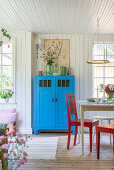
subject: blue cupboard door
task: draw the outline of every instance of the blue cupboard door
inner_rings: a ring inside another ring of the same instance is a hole
[[[68,129],[68,121],[67,110],[65,97],[65,93],[73,93],[75,92],[74,87],[75,77],[73,76],[60,76],[56,77],[56,127],[59,129]]]
[[[39,87],[39,111],[38,124],[40,129],[49,129],[47,128],[52,129],[55,127],[55,77],[47,76],[45,76],[41,79],[40,77],[38,85]]]

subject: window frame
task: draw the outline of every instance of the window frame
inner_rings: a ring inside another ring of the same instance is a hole
[[[14,37],[12,37],[10,41],[12,42],[12,65],[11,66],[13,67],[12,70],[12,76],[13,84],[13,88],[12,88],[14,93],[13,96],[13,98],[7,103],[14,103],[15,105],[16,101],[16,87],[15,89],[16,85],[16,72],[15,68],[16,58],[16,41]],[[1,62],[3,57],[2,56],[4,54],[11,54],[9,53],[3,53],[3,51],[0,52],[1,55]],[[2,100],[4,99],[0,99],[0,103],[4,103],[6,102]],[[1,65],[2,66],[1,68],[1,72],[2,74],[3,66],[3,65]],[[11,65],[4,65],[5,66],[9,66]],[[1,82],[1,87],[2,85],[2,80]]]
[[[95,80],[94,73],[94,67],[95,67],[93,63],[92,68],[92,97],[96,97],[94,95],[94,89],[95,91],[94,86],[94,78]],[[105,64],[102,64],[104,68],[103,71],[103,78],[102,76],[103,80],[103,84],[105,84],[105,77],[106,79],[105,74],[105,68],[108,67],[114,67],[114,66],[105,66]],[[114,46],[114,42],[112,41],[113,42],[109,41],[111,42],[104,41],[106,42],[102,43],[101,44],[113,44]],[[114,80],[114,77],[106,77],[109,78],[113,78]],[[98,44],[97,43],[97,42],[94,42],[94,44]],[[114,56],[114,55],[110,55],[110,56]],[[98,77],[99,79],[102,77]],[[93,49],[94,47],[94,46],[93,44]],[[96,89],[97,91],[97,86]],[[99,44],[101,43],[99,42]],[[93,52],[92,53],[93,55]],[[99,65],[98,64],[98,66],[99,66]]]

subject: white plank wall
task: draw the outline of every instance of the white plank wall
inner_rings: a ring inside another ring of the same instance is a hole
[[[31,122],[31,83],[31,58],[32,54],[31,47],[31,32],[14,32],[16,33],[12,33],[12,37],[15,37],[16,43],[15,65],[16,71],[15,70],[16,76],[15,74],[16,80],[16,100],[14,104],[0,104],[0,109],[3,108],[15,108],[16,106],[17,112],[17,120],[16,122],[17,126],[17,130],[27,134],[31,134],[32,133]]]
[[[86,34],[82,35],[84,34],[39,34],[39,36],[42,41],[44,43],[44,39],[70,39],[70,67],[72,67],[73,74],[75,75],[75,84],[76,100],[83,100],[87,98],[92,97],[92,65],[87,64],[86,61],[87,61],[89,57],[89,53],[91,44],[91,42],[93,39],[93,35]],[[100,113],[95,112],[95,113],[94,113],[89,112],[85,113],[85,118],[91,118],[95,115],[96,115],[100,114],[106,116],[111,115],[109,116],[114,116],[114,112],[102,112],[104,113],[98,112]],[[106,34],[108,35],[103,35],[103,38],[105,42],[110,43],[114,43],[114,34]],[[41,59],[38,59],[37,62],[37,71],[39,70],[39,66],[41,66]],[[45,44],[43,44],[41,45],[43,46]]]

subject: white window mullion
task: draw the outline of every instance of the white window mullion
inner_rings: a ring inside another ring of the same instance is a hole
[[[1,56],[1,66],[0,64],[1,68],[1,80],[0,78],[1,82],[1,86],[0,90],[2,90],[2,53]],[[2,50],[2,46],[0,49],[1,49],[0,54]]]

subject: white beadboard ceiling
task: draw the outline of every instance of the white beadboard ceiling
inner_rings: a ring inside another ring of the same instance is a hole
[[[100,18],[100,27],[102,32],[105,33],[114,33],[114,0],[0,0],[0,27],[3,28],[7,29],[9,31],[28,31],[42,33],[46,34],[49,33],[57,33],[61,34],[63,33],[67,34],[80,33],[92,33],[96,32],[96,19],[98,15]]]

